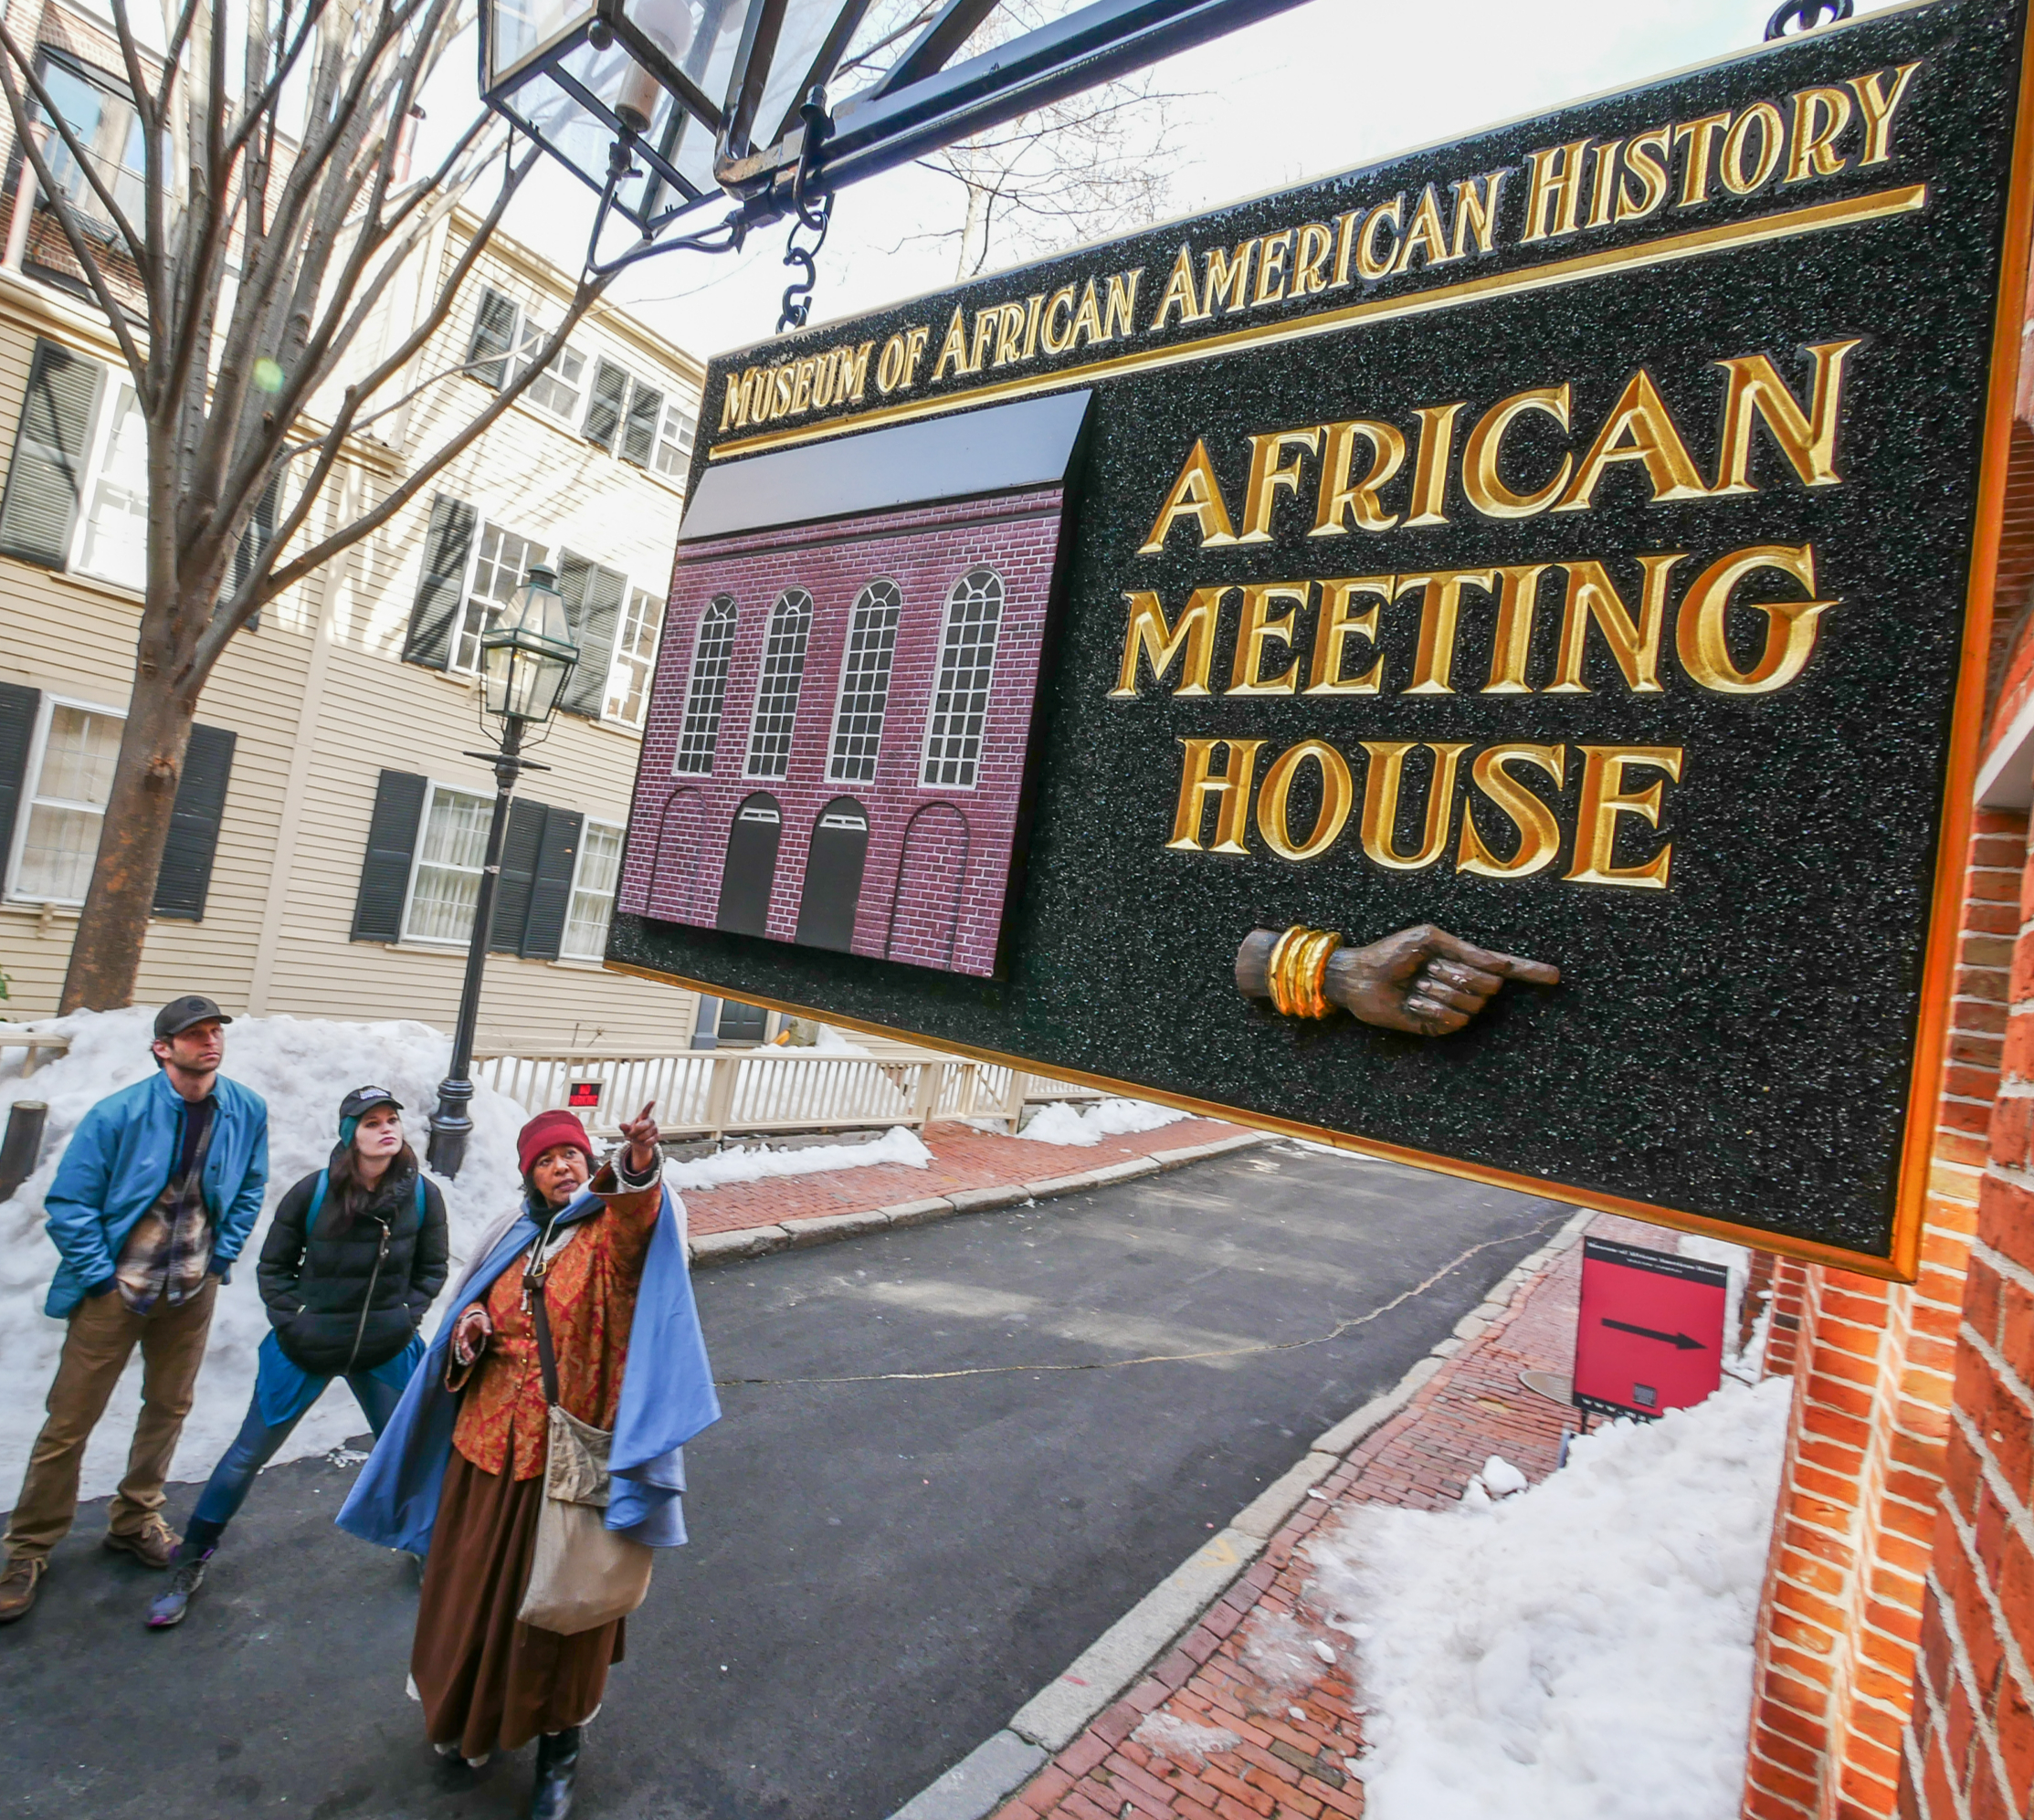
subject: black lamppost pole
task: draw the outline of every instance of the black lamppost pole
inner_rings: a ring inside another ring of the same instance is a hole
[[[571,639],[553,571],[533,565],[507,614],[480,637],[485,713],[500,726],[498,752],[464,754],[492,763],[497,786],[475,905],[448,1073],[439,1084],[437,1104],[431,1117],[427,1158],[430,1167],[443,1176],[458,1175],[473,1126],[469,1108],[474,1090],[470,1071],[480,999],[512,793],[522,771],[549,769],[520,755],[526,731],[548,722],[580,654]]]

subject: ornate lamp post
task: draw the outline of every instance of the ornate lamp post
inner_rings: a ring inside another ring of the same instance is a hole
[[[438,1103],[430,1120],[428,1164],[441,1175],[458,1175],[473,1124],[468,1109],[474,1091],[470,1069],[480,997],[511,794],[522,771],[549,769],[521,755],[527,731],[548,724],[578,658],[553,569],[532,565],[508,611],[481,637],[484,713],[499,728],[499,751],[464,754],[492,763],[498,784],[477,896],[448,1074],[438,1086]]]

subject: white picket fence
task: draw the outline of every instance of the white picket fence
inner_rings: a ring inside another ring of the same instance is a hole
[[[935,1120],[991,1119],[1014,1131],[1026,1104],[1049,1099],[1098,1099],[1098,1091],[1017,1070],[923,1051],[896,1050],[868,1057],[768,1046],[754,1049],[680,1052],[653,1057],[559,1054],[476,1057],[475,1077],[535,1111],[563,1108],[574,1110],[595,1131],[610,1132],[645,1104],[655,1101],[659,1125],[669,1137],[718,1139],[731,1132],[769,1134],[853,1130],[901,1124],[920,1128]]]

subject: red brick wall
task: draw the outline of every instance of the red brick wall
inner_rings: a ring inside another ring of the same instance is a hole
[[[1892,1285],[1831,1268],[1783,1263],[1776,1273],[1769,1371],[1790,1370],[1797,1386],[1761,1618],[1744,1814],[1758,1820],[1854,1819],[1894,1813],[1925,1593],[1925,1577],[1949,1432],[1953,1352],[2006,1013],[2011,940],[2027,831],[2022,817],[1981,815],[1969,854],[1951,1047],[1942,1082],[1921,1274],[1914,1286]]]

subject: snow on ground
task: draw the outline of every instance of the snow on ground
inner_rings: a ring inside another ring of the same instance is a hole
[[[1039,1109],[1017,1135],[1021,1139],[1060,1145],[1092,1146],[1107,1137],[1153,1130],[1194,1116],[1182,1110],[1128,1099],[1108,1099],[1078,1109],[1066,1101],[1055,1101]]]
[[[336,1106],[349,1089],[369,1082],[388,1087],[405,1105],[406,1129],[421,1157],[437,1081],[449,1063],[449,1038],[418,1022],[354,1023],[278,1016],[237,1019],[227,1028],[225,1074],[263,1096],[269,1108],[270,1177],[264,1212],[216,1307],[207,1354],[171,1476],[177,1480],[204,1479],[237,1430],[252,1393],[256,1351],[269,1326],[253,1270],[273,1207],[290,1184],[325,1163],[336,1137]],[[70,1035],[71,1051],[23,1078],[20,1050],[0,1050],[0,1114],[16,1099],[42,1099],[50,1106],[42,1162],[16,1195],[0,1204],[0,1510],[13,1503],[59,1352],[65,1326],[40,1312],[58,1259],[43,1233],[43,1200],[65,1145],[90,1105],[154,1070],[149,1046],[153,1006],[84,1014],[33,1026]],[[519,1192],[513,1137],[528,1114],[519,1102],[477,1082],[467,1163],[456,1182],[445,1182],[455,1281],[475,1240]],[[878,1142],[782,1152],[735,1152],[666,1169],[673,1189],[697,1188],[770,1175],[892,1162],[922,1164],[929,1154],[912,1133],[898,1129]],[[121,1475],[141,1391],[138,1351],[86,1453],[82,1497],[110,1494]],[[324,1452],[366,1426],[349,1393],[335,1384],[300,1423],[278,1461]]]
[[[1736,1820],[1747,1740],[1755,1624],[1784,1444],[1792,1381],[1776,1378],[1751,1387],[1730,1382],[1702,1404],[1647,1424],[1620,1420],[1571,1444],[1568,1466],[1533,1489],[1492,1499],[1517,1477],[1495,1458],[1458,1509],[1439,1514],[1361,1506],[1312,1544],[1317,1608],[1357,1640],[1372,1751],[1359,1765],[1374,1820]]]

